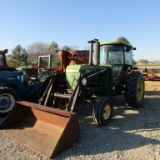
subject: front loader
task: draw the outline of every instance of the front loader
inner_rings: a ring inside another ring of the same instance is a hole
[[[70,147],[74,145],[78,141],[80,133],[78,118],[77,114],[48,107],[25,101],[19,101],[17,102],[16,102],[14,107],[3,121],[0,126],[0,132],[17,141],[21,143],[30,149],[31,149],[48,157],[52,158],[56,156]]]
[[[113,112],[112,97],[118,95],[124,95],[126,104],[133,107],[141,106],[144,98],[144,80],[142,75],[133,64],[132,51],[136,49],[132,45],[119,41],[108,42],[100,43],[97,38],[93,40],[89,41],[91,47],[90,48],[89,60],[88,64],[75,64],[67,66],[68,67],[63,66],[64,72],[57,73],[50,79],[45,91],[39,100],[39,104],[30,103],[25,101],[23,102],[16,102],[15,106],[1,124],[1,132],[21,142],[27,146],[37,151],[50,157],[53,157],[64,150],[73,145],[74,142],[77,142],[79,135],[79,126],[77,114],[80,108],[83,107],[82,103],[87,99],[91,99],[95,96],[97,100],[93,108],[93,121],[100,126],[106,125],[111,121]],[[52,136],[50,140],[46,139],[48,135]],[[58,148],[54,146],[59,146],[59,153],[56,152]],[[62,137],[64,143],[60,142]],[[58,136],[54,144],[54,139]],[[35,139],[32,143],[30,139]],[[28,136],[31,138],[27,141]],[[49,153],[45,153],[50,149]],[[72,59],[77,58],[72,56]],[[62,130],[59,132],[59,127]],[[35,145],[38,143],[40,146]],[[39,140],[39,143],[35,140]]]

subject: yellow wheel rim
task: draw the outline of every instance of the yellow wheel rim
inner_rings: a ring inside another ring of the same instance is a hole
[[[143,97],[144,88],[143,81],[141,80],[138,81],[137,90],[137,95],[138,101],[141,101]]]
[[[103,117],[106,121],[108,119],[111,113],[111,109],[110,105],[106,105],[104,108],[103,115]]]

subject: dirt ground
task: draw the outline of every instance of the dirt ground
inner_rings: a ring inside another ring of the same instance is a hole
[[[80,138],[77,144],[54,158],[58,160],[64,159],[69,160],[108,160],[160,160],[160,82],[152,81],[145,81],[145,96],[143,105],[141,107],[133,109],[125,106],[124,99],[122,96],[116,97],[113,98],[114,110],[113,118],[111,123],[107,126],[103,127],[99,127],[93,123],[91,116],[86,115],[80,116],[80,127],[81,133]],[[0,159],[5,160],[19,160],[23,159],[38,160],[47,160],[48,158],[40,154],[36,153],[17,143],[0,133]]]

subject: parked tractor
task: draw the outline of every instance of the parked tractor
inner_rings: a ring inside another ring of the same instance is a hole
[[[42,77],[42,72],[40,73],[38,73],[38,69],[26,69],[23,71],[18,71],[14,68],[10,67],[7,66],[5,53],[7,53],[7,50],[3,50],[5,51],[0,51],[1,69],[0,70],[0,114],[4,114],[9,113],[14,106],[16,100],[28,100],[33,102],[37,102],[40,97],[38,96],[42,95],[45,90],[51,76],[52,75],[44,75],[46,74],[44,71],[43,75],[44,74]],[[39,72],[41,71],[39,68]]]
[[[65,73],[61,73],[54,76],[51,83],[48,87],[47,93],[45,97],[45,103],[39,103],[49,106],[62,109],[73,112],[78,112],[79,108],[84,100],[93,96],[97,96],[97,101],[93,108],[93,119],[99,126],[105,125],[109,123],[111,119],[113,110],[112,101],[112,96],[120,95],[124,94],[126,104],[133,107],[137,107],[141,105],[143,101],[144,97],[144,88],[145,88],[143,76],[133,64],[132,50],[134,50],[137,48],[132,47],[132,45],[122,42],[116,42],[118,41],[100,43],[97,39],[89,41],[91,46],[90,51],[89,64],[81,64],[71,65],[67,66]]]

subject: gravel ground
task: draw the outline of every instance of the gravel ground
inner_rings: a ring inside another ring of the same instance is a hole
[[[81,133],[79,141],[76,145],[62,153],[53,159],[59,160],[63,159],[70,160],[105,160],[103,159],[116,160],[160,160],[160,82],[146,82],[146,90],[144,103],[142,107],[134,109],[124,107],[124,100],[122,96],[116,97],[113,98],[114,108],[114,113],[112,122],[107,126],[103,127],[99,127],[92,122],[92,116],[85,116],[89,113],[80,116],[80,127]],[[10,139],[1,133],[0,134],[0,159],[3,160],[47,160],[48,158],[42,155],[36,153],[28,149],[22,145]]]

